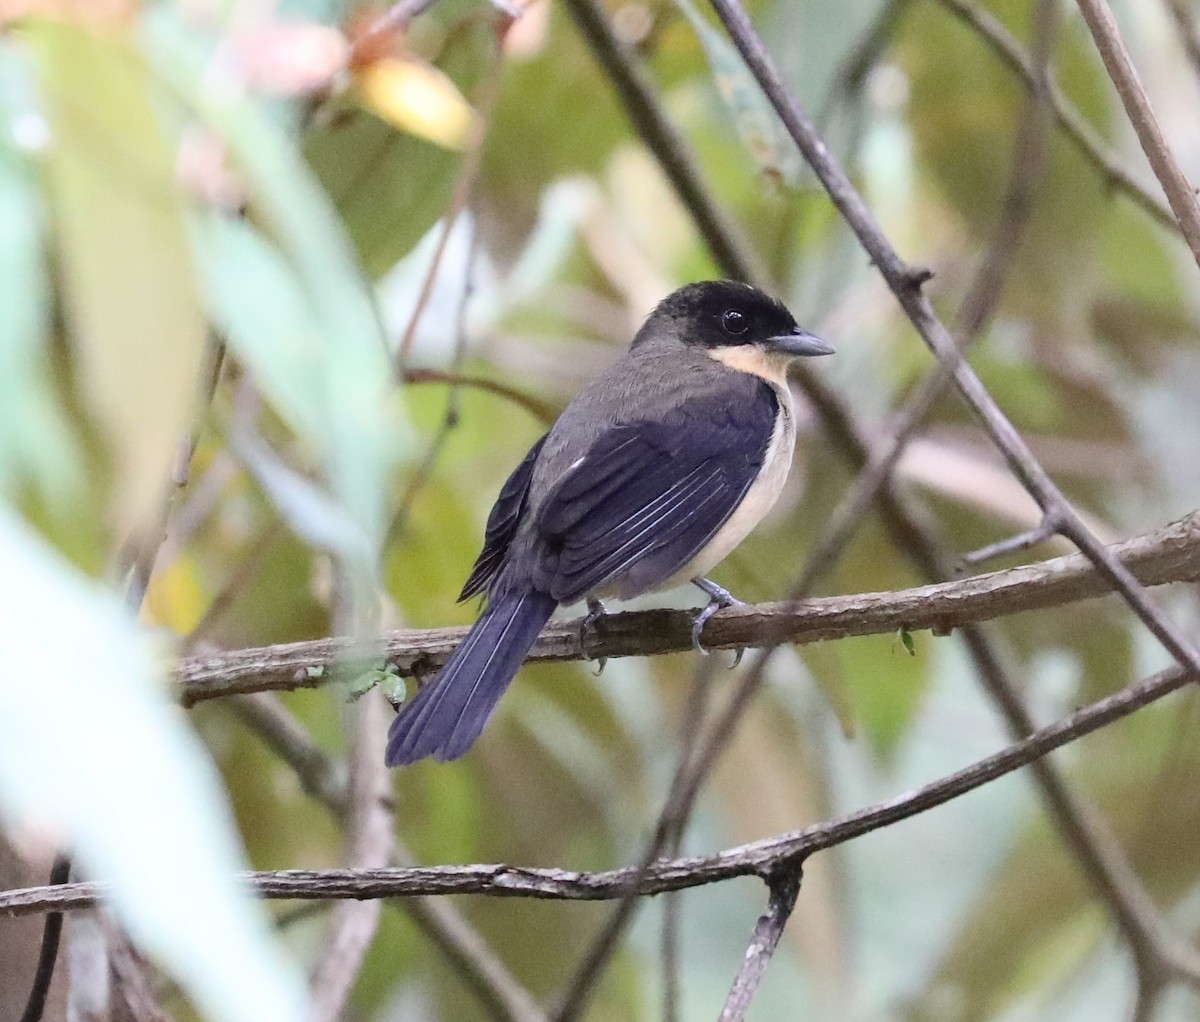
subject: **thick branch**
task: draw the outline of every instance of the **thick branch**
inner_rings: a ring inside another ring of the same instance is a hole
[[[635,867],[599,872],[495,864],[350,870],[346,869],[269,871],[246,874],[243,878],[263,897],[306,899],[376,898],[468,894],[582,901],[619,899],[632,890],[644,896],[701,886],[741,876],[768,878],[801,865],[811,855],[932,809],[1014,771],[1177,690],[1194,678],[1175,666],[1094,703],[976,763],[922,787],[840,818],[705,856],[661,860],[643,870]],[[0,892],[0,914],[13,916],[88,908],[110,893],[107,883],[89,882]]]
[[[801,644],[850,636],[927,629],[942,633],[966,624],[1097,597],[1112,591],[1112,586],[1082,555],[1074,554],[1034,564],[907,590],[735,607],[716,614],[705,627],[705,646],[719,648],[764,647],[786,642]],[[183,659],[176,670],[179,699],[186,705],[237,693],[317,687],[330,680],[329,664],[346,648],[345,640],[331,638]],[[692,612],[669,609],[609,614],[588,634],[586,648],[591,658],[653,655],[690,650]],[[1145,586],[1200,579],[1200,512],[1195,512],[1163,529],[1109,548]],[[439,668],[466,633],[464,628],[393,631],[386,642],[387,659],[405,677]],[[579,621],[554,622],[542,632],[530,655],[530,661],[582,659]]]

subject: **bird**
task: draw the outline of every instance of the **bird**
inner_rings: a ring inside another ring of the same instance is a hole
[[[792,358],[833,354],[830,344],[799,327],[784,303],[747,284],[718,279],[685,285],[667,296],[651,312],[624,355],[580,390],[504,483],[487,520],[482,548],[458,600],[486,594],[487,606],[443,666],[398,712],[389,729],[385,760],[392,768],[427,758],[456,760],[476,741],[548,619],[558,606],[587,601],[586,631],[604,612],[603,599],[627,599],[692,582],[710,598],[694,619],[692,643],[700,653],[702,626],[717,610],[741,602],[705,576],[759,524],[783,490],[795,447],[795,413],[785,373]]]

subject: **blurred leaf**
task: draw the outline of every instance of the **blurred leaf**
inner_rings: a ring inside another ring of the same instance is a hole
[[[199,252],[222,328],[284,416],[318,454],[330,490],[361,538],[341,548],[351,579],[367,602],[377,573],[374,559],[386,527],[385,501],[403,423],[392,387],[390,358],[372,296],[334,209],[283,133],[257,105],[205,87],[202,56],[169,11],[149,22],[158,71],[222,138],[248,182],[251,212],[275,244],[242,222],[210,213],[196,218]]]
[[[0,46],[0,225],[0,383],[0,493],[13,491],[19,483],[32,482],[52,508],[68,505],[77,497],[84,471],[50,377],[46,346],[48,327],[48,282],[44,268],[43,225],[34,169],[15,144],[18,130],[28,131],[40,123],[32,102],[31,85],[15,51]]]
[[[454,169],[460,158],[458,153],[401,131],[360,109],[348,108],[306,135],[304,152],[313,170],[335,203],[369,277],[380,277],[405,255],[441,216],[451,196]]]
[[[156,654],[113,596],[89,584],[0,505],[0,562],[5,565],[6,585],[0,588],[0,645],[6,653],[0,667],[0,789],[10,822],[28,826],[64,826],[89,875],[113,884],[112,902],[136,942],[172,972],[209,1017],[226,1022],[293,1022],[304,1017],[301,983],[272,945],[261,910],[235,879],[241,861],[223,792],[204,753],[163,693]]]
[[[356,83],[362,104],[392,126],[450,149],[460,150],[464,147],[474,114],[469,105],[448,77],[434,67],[409,59],[386,58],[367,65],[356,74]]]
[[[733,117],[734,127],[750,154],[762,170],[777,180],[792,185],[797,184],[802,164],[800,156],[773,108],[726,34],[701,14],[690,0],[675,0],[699,38],[710,66],[716,87]]]
[[[147,527],[157,518],[174,452],[191,422],[205,342],[205,326],[194,284],[191,257],[174,180],[173,154],[153,109],[146,70],[129,37],[118,31],[97,35],[61,24],[29,24],[23,30],[32,44],[51,131],[48,170],[70,330],[78,351],[79,385],[112,450],[119,480],[113,489],[113,519],[119,536]]]
[[[891,636],[843,639],[837,646],[853,716],[878,759],[886,764],[893,755],[912,722],[929,683],[930,652],[915,657],[906,653],[904,645]]]

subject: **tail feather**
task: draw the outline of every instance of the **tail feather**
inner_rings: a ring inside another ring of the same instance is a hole
[[[478,737],[546,621],[558,603],[549,595],[531,590],[504,596],[487,608],[439,672],[396,717],[389,730],[386,758],[387,766],[402,766],[429,756],[444,761],[460,757]]]

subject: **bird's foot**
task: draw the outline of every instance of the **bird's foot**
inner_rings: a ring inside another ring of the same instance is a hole
[[[583,659],[590,661],[594,659],[587,651],[585,640],[588,632],[594,628],[598,621],[606,615],[606,611],[600,600],[590,599],[587,602],[588,612],[580,625],[580,646]],[[597,664],[596,677],[601,675],[607,662],[606,656],[596,659]]]
[[[708,655],[708,652],[701,643],[700,638],[707,621],[720,610],[730,607],[744,605],[743,601],[739,600],[723,587],[704,577],[697,577],[691,581],[709,597],[709,603],[697,613],[693,621],[691,636],[693,648],[702,655]],[[744,654],[744,646],[736,651],[733,669],[739,665]]]

